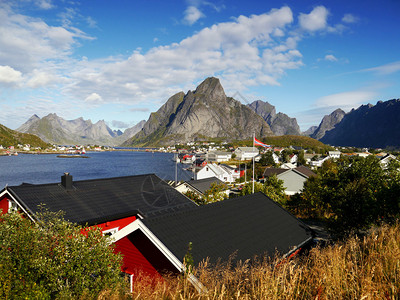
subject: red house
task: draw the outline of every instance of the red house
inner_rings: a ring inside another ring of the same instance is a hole
[[[18,209],[35,222],[35,216],[39,209],[38,205],[43,204],[51,211],[64,211],[66,220],[87,226],[100,226],[105,234],[111,235],[111,240],[116,246],[116,251],[123,253],[123,262],[122,271],[132,276],[141,271],[158,277],[166,271],[177,273],[185,271],[183,262],[189,243],[193,245],[192,256],[196,264],[207,258],[212,262],[228,260],[232,253],[236,253],[235,260],[251,259],[255,256],[274,255],[277,251],[287,256],[310,243],[314,235],[309,228],[265,195],[261,193],[235,198],[199,207],[193,202],[153,174],[81,181],[73,181],[71,175],[65,173],[59,183],[34,185],[26,184],[4,188],[0,193],[0,207],[5,212],[11,209]],[[199,290],[202,286],[192,275],[188,278]]]

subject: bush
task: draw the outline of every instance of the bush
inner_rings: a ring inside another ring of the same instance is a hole
[[[42,223],[35,223],[17,213],[9,213],[1,216],[0,227],[0,255],[2,259],[0,266],[0,299],[18,299],[22,298],[37,299],[72,298],[96,298],[102,291],[122,289],[124,280],[120,277],[120,269],[122,261],[121,256],[114,253],[106,237],[103,237],[99,229],[94,228],[83,232],[83,228],[66,221],[58,214],[44,212],[38,216]]]

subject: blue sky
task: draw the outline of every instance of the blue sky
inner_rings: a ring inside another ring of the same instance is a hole
[[[279,111],[296,118],[302,130],[319,124],[323,116],[338,108],[348,111],[361,105],[400,97],[400,0],[328,1],[218,1],[184,0],[180,1],[100,0],[30,0],[8,1],[0,0],[0,123],[15,130],[35,113],[41,118],[52,112],[68,120],[80,117],[91,119],[93,123],[104,119],[112,129],[125,129],[148,117],[177,92],[192,90],[207,77],[214,76],[219,78],[228,96],[233,96],[245,104],[259,99],[270,102]]]

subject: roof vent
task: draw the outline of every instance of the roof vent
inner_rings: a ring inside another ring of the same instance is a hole
[[[61,185],[67,190],[72,190],[73,186],[72,183],[73,183],[72,179],[72,175],[71,175],[67,172],[65,172],[64,175],[61,176]]]

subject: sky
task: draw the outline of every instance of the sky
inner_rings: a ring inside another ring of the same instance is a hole
[[[320,123],[323,117],[338,108],[348,111],[361,105],[400,98],[400,0],[316,0],[258,1],[146,0],[0,0],[0,123],[15,130],[34,114],[43,117],[52,112],[68,121],[81,117],[94,123],[102,119],[113,129],[125,129],[145,120],[177,92],[193,90],[206,78],[212,76],[219,78],[226,94],[246,104],[258,100],[269,101],[277,110],[295,118],[303,131]]]

